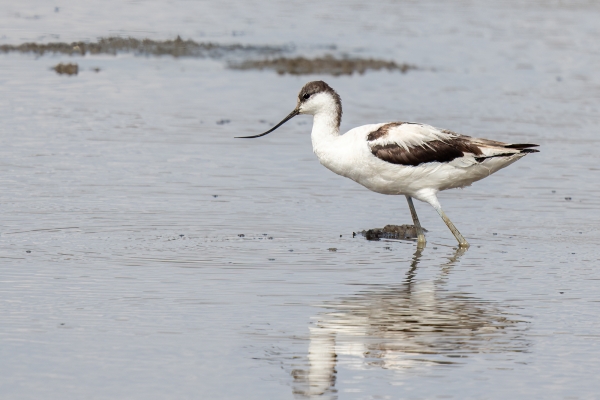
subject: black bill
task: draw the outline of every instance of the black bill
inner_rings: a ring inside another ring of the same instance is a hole
[[[275,126],[269,130],[261,134],[256,135],[252,136],[236,137],[234,138],[256,138],[267,135],[275,130],[289,120],[295,116],[299,114],[299,110],[295,109],[286,117],[279,123]]]

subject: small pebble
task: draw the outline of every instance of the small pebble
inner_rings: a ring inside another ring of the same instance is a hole
[[[183,237],[184,237],[184,234],[181,234],[178,236]]]
[[[213,195],[214,198],[217,198],[219,196],[217,195]]]
[[[243,234],[238,234],[238,237],[245,237],[245,235]]]
[[[292,249],[287,250],[290,252],[291,252],[295,251]]]
[[[558,293],[563,294],[565,292],[560,292]]]
[[[26,253],[31,253],[31,251],[29,250],[27,250]]]

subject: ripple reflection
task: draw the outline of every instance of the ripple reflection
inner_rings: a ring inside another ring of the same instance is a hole
[[[502,309],[496,303],[476,298],[466,293],[444,290],[445,280],[462,253],[457,251],[442,267],[438,277],[431,281],[415,280],[422,251],[416,251],[404,281],[399,285],[374,288],[362,291],[353,296],[322,305],[327,309],[316,317],[317,322],[310,328],[310,340],[307,357],[303,366],[292,371],[294,379],[294,393],[301,398],[335,394],[336,367],[342,355],[345,367],[356,370],[378,367],[399,372],[438,365],[452,365],[465,363],[470,354],[527,352],[528,342],[525,336],[527,322],[519,320],[519,316]]]

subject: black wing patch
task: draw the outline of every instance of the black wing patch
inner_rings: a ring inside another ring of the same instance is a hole
[[[481,156],[483,154],[480,148],[465,138],[457,137],[445,141],[437,140],[426,142],[421,146],[413,147],[408,150],[401,146],[395,143],[391,143],[382,145],[375,145],[370,148],[373,155],[382,160],[390,163],[411,166],[417,166],[424,163],[438,162],[442,163],[451,161],[457,158],[463,157],[465,153],[470,153]]]

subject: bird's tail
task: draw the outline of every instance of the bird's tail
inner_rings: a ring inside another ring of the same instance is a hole
[[[531,147],[537,147],[537,144],[507,144],[501,143],[501,145],[497,144],[491,147],[492,151],[486,155],[479,157],[475,157],[476,162],[482,162],[487,159],[503,157],[512,157],[516,155],[539,152],[539,150],[535,149],[531,149]]]

